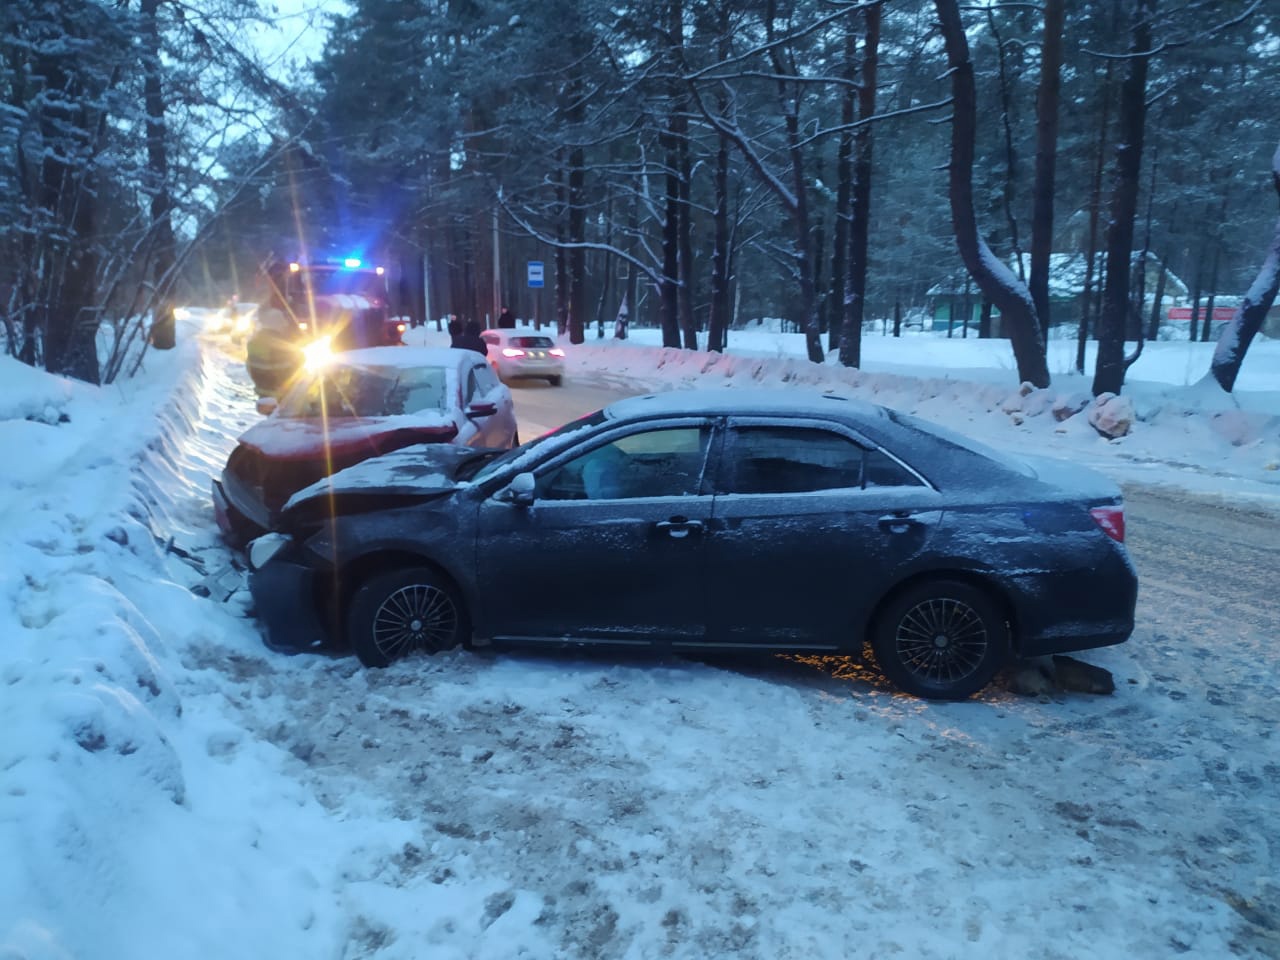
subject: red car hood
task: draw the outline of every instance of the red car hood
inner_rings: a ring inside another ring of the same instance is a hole
[[[297,419],[270,417],[251,428],[238,439],[240,443],[273,460],[312,460],[325,455],[334,456],[359,451],[367,456],[371,451],[384,452],[412,444],[451,441],[459,434],[459,425],[454,418],[444,413],[370,418]]]

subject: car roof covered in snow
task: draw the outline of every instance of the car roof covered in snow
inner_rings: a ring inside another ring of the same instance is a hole
[[[628,398],[614,402],[606,408],[606,415],[614,419],[628,419],[647,416],[708,415],[752,416],[757,415],[811,416],[822,419],[833,418],[856,424],[885,423],[888,417],[886,409],[878,405],[838,395],[800,388],[779,390],[763,388],[712,388],[692,390],[677,390]]]

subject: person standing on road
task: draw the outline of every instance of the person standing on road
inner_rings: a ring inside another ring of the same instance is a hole
[[[496,327],[500,329],[514,329],[517,324],[516,318],[509,307],[503,306],[497,318]]]
[[[487,356],[488,350],[488,345],[481,336],[479,323],[473,319],[469,319],[465,323],[461,334],[453,345],[461,348],[474,350],[483,356]]]
[[[282,264],[271,264],[266,274],[266,304],[258,312],[253,333],[246,344],[246,366],[259,397],[278,396],[302,364],[302,353],[298,341],[296,324],[292,321],[283,290],[284,277]]]

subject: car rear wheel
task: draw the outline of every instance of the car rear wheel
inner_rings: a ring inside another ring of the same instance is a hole
[[[358,589],[352,599],[347,619],[347,635],[353,650],[364,666],[383,667],[415,651],[434,652],[454,648],[462,642],[466,634],[466,614],[453,589],[436,573],[426,568],[411,568],[375,575]]]
[[[1007,659],[1009,647],[1008,630],[999,609],[989,596],[975,586],[961,581],[939,580],[915,585],[892,598],[877,618],[871,639],[872,649],[881,671],[896,687],[912,695],[939,700],[966,699],[985,687]]]
[[[548,378],[549,385],[557,387],[562,385],[562,376],[552,376]]]

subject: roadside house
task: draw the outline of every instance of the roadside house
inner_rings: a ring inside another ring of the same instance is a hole
[[[1068,326],[1074,329],[1083,315],[1087,261],[1082,253],[1055,253],[1050,255],[1049,283],[1050,321],[1053,328]],[[934,284],[927,292],[929,313],[932,320],[932,329],[961,332],[967,312],[970,327],[976,332],[982,309],[982,295],[964,270]],[[1143,278],[1145,309],[1149,310],[1160,280],[1161,264],[1156,255],[1147,253]],[[1165,276],[1162,300],[1165,308],[1185,303],[1189,292],[1185,283],[1169,270]],[[1100,257],[1095,260],[1092,293],[1096,297],[1100,289],[1102,261]],[[992,311],[992,336],[1001,336],[998,311]],[[1030,255],[1023,253],[1021,277],[1025,280],[1030,271]],[[1007,265],[1018,274],[1017,260],[1011,259]]]

